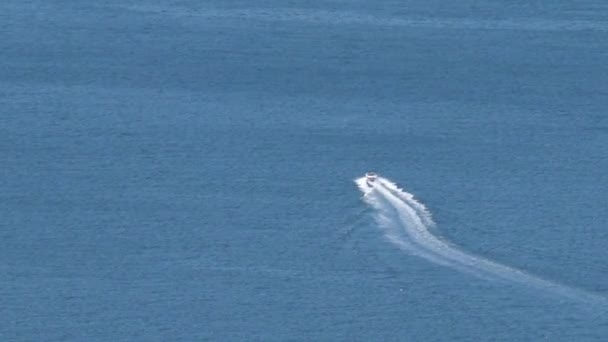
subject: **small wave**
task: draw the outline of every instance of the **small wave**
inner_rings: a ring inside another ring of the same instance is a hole
[[[604,305],[608,304],[608,299],[585,291],[549,281],[515,268],[511,267],[465,252],[450,242],[432,233],[431,229],[435,226],[430,211],[411,194],[405,191],[388,179],[380,177],[374,182],[374,186],[370,187],[363,177],[355,180],[359,188],[364,194],[364,201],[374,208],[376,219],[388,240],[406,252],[423,258],[431,262],[488,280],[501,280],[519,284],[555,294],[579,302]]]

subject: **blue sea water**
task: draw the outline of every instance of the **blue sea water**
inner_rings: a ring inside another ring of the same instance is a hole
[[[146,1],[3,0],[0,4],[0,318],[0,341],[500,341],[605,341],[608,337],[608,230],[608,113],[608,5],[602,1],[423,1],[419,0],[229,1],[154,0]],[[459,250],[597,299],[581,301],[522,281],[482,277],[411,254],[389,240],[379,221],[377,208],[366,203],[353,180],[372,169],[403,187],[428,208],[435,222],[434,234]]]

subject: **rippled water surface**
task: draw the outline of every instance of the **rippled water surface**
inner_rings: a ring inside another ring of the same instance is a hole
[[[600,1],[375,1],[113,1],[4,1],[0,5],[0,241],[0,339],[4,341],[330,341],[604,341],[608,335],[607,241],[608,97],[607,88],[608,6]],[[371,169],[381,174],[387,185],[364,196],[354,182]]]

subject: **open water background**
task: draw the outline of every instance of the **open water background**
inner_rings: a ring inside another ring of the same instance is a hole
[[[571,1],[337,1],[144,1],[3,0],[0,4],[0,339],[4,341],[283,341],[287,340],[410,341],[605,341],[608,337],[608,306],[578,303],[520,284],[481,279],[403,252],[387,241],[353,181],[371,168],[404,187],[428,207],[436,223],[436,234],[462,250],[566,286],[608,298],[608,194],[608,63],[608,4],[599,0]]]

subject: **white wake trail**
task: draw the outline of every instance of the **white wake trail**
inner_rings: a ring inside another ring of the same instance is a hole
[[[553,293],[566,298],[585,303],[607,305],[608,299],[600,296],[543,279],[525,272],[463,251],[447,241],[435,235],[431,231],[435,224],[430,213],[426,207],[415,199],[413,195],[400,188],[394,183],[384,178],[379,178],[372,183],[373,187],[368,185],[365,178],[354,180],[364,194],[364,200],[376,210],[376,217],[380,226],[389,240],[400,248],[411,254],[418,256],[437,264],[455,269],[485,279],[502,280],[515,283]]]

